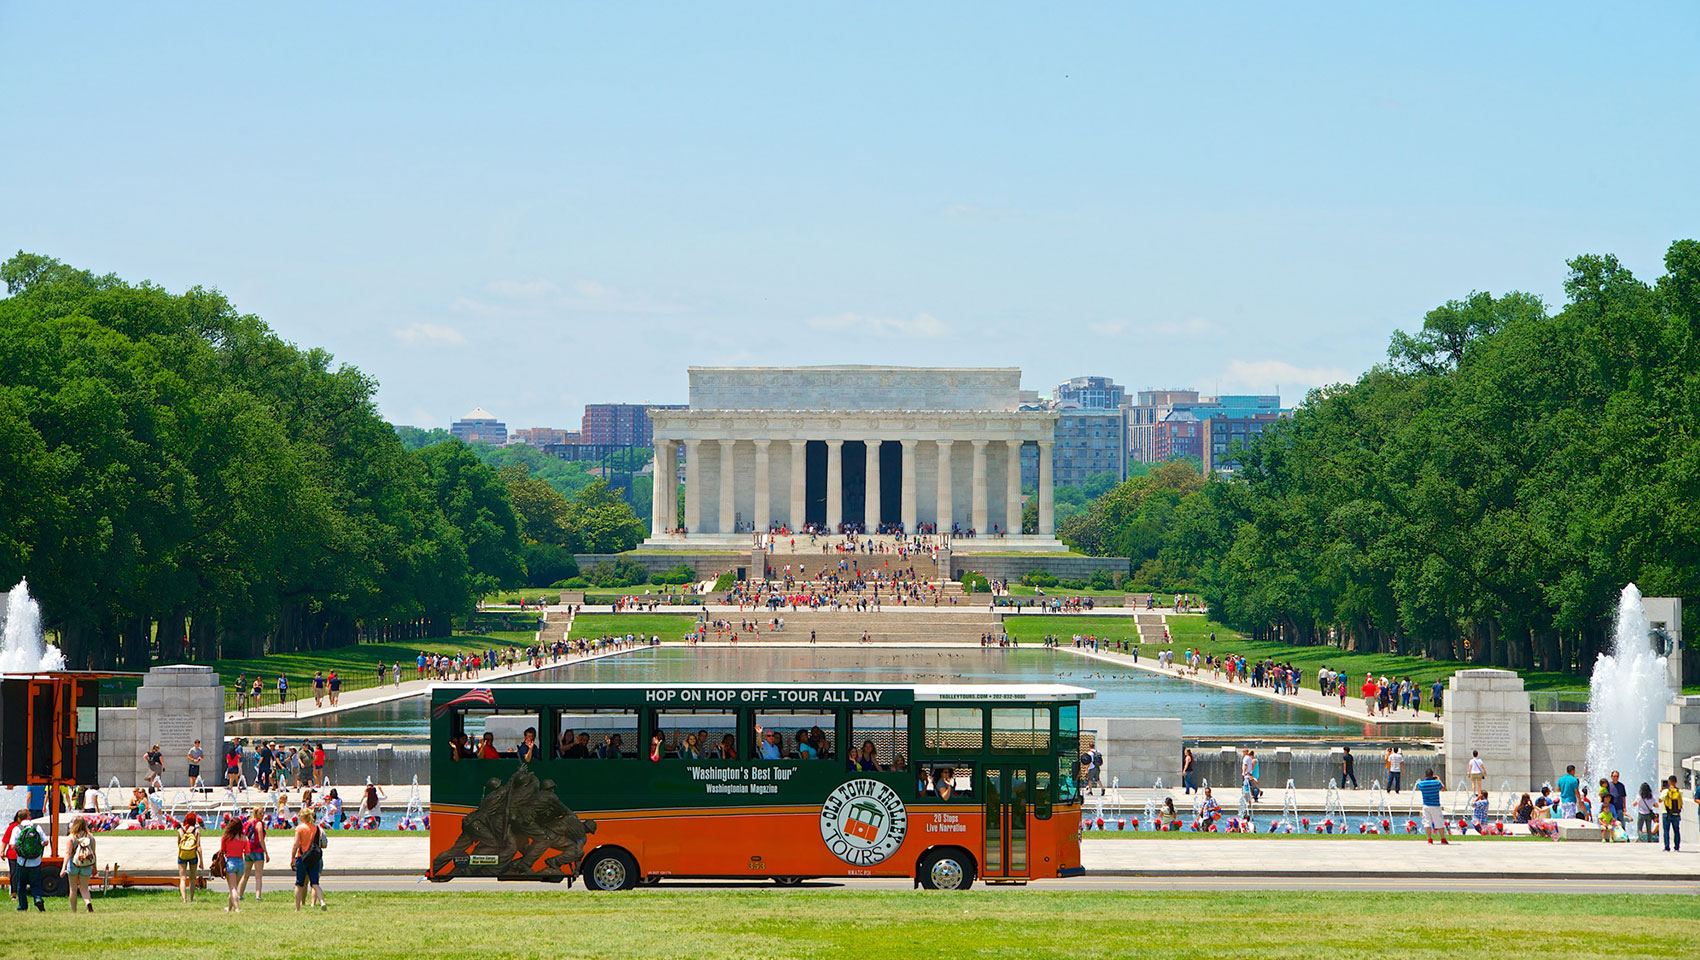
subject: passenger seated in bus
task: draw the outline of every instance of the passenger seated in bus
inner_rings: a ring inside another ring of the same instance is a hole
[[[695,760],[701,758],[701,752],[698,746],[696,734],[686,733],[679,746],[678,755],[680,759]]]
[[[877,749],[873,741],[870,739],[865,741],[860,750],[852,756],[849,768],[856,771],[865,772],[878,772],[881,768],[878,762]]]
[[[540,745],[536,742],[537,732],[535,728],[527,728],[524,732],[522,741],[516,748],[516,756],[522,762],[528,763],[540,759]]]
[[[476,754],[466,745],[466,734],[458,733],[450,737],[450,759],[456,761],[472,758]]]
[[[597,757],[603,759],[619,759],[623,757],[623,748],[621,735],[617,733],[612,733],[605,738],[605,742],[597,751]]]
[[[946,767],[936,771],[934,779],[934,791],[940,800],[950,800],[955,793],[954,780],[954,772],[952,768]]]
[[[808,736],[809,742],[819,757],[825,759],[830,759],[826,735],[820,726],[816,725],[811,728]]]
[[[592,757],[589,742],[589,734],[585,732],[580,732],[570,747],[564,752],[563,757],[567,759],[584,759]]]
[[[482,734],[478,755],[479,759],[498,759],[500,755],[494,743],[494,737],[492,732],[487,731]]]
[[[755,727],[757,738],[757,743],[754,759],[771,760],[779,760],[785,757],[782,734],[777,730],[765,729],[758,723]]]
[[[728,733],[722,737],[717,753],[717,758],[724,760],[734,760],[738,759],[735,743],[735,735]]]
[[[665,748],[665,740],[664,735],[658,731],[652,734],[649,757],[652,762],[657,762],[661,760],[663,756]]]
[[[706,730],[699,730],[695,735],[695,748],[699,759],[712,759],[715,755],[715,749],[712,745]]]
[[[566,758],[575,741],[575,735],[573,730],[569,728],[563,731],[558,741],[556,754],[557,758]]]
[[[819,759],[819,751],[808,741],[808,731],[800,729],[796,733],[797,755],[798,759]]]

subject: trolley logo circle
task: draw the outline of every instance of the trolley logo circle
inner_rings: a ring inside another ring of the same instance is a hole
[[[841,860],[856,866],[870,866],[886,860],[901,846],[907,831],[907,813],[901,797],[889,786],[871,779],[858,779],[844,783],[833,791],[824,802],[821,813],[821,835],[828,849]]]

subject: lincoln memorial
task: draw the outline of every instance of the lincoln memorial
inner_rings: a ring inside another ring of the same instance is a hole
[[[684,516],[677,516],[676,497],[654,496],[651,548],[699,548],[719,544],[747,546],[755,532],[808,529],[956,533],[955,550],[1057,550],[1052,503],[1052,451],[1056,412],[1020,409],[1019,368],[930,368],[873,366],[689,368],[689,409],[651,409],[658,476],[664,476],[684,445]],[[1037,534],[1021,535],[1020,454],[1028,444],[1035,446],[1039,470]]]

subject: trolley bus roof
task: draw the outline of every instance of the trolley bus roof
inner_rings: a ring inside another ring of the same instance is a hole
[[[635,694],[662,690],[793,691],[900,691],[909,693],[915,702],[954,701],[1049,701],[1094,698],[1095,690],[1060,684],[991,684],[795,683],[665,682],[643,683],[574,683],[506,682],[483,684],[472,682],[439,682],[432,685],[432,691],[455,692],[488,689],[495,693],[510,692],[519,695],[547,692],[599,692],[605,695],[627,691]]]

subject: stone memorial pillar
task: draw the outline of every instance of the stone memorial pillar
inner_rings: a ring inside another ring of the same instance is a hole
[[[149,774],[140,754],[156,743],[160,745],[166,769],[163,783],[170,788],[189,785],[186,755],[196,739],[200,739],[205,756],[201,766],[201,778],[209,787],[223,784],[222,764],[224,728],[224,692],[217,675],[211,667],[199,665],[164,665],[150,669],[137,692],[134,769],[136,777],[124,781],[126,785],[143,783]]]
[[[729,534],[734,532],[735,524],[735,512],[734,489],[735,485],[734,464],[734,455],[735,439],[722,439],[718,440],[720,455],[719,516],[718,534]]]
[[[949,537],[952,529],[953,511],[953,482],[951,466],[952,439],[936,440],[938,455],[937,514],[938,534],[943,537]]]
[[[843,488],[842,451],[843,439],[830,439],[826,441],[827,455],[826,498],[826,525],[828,533],[836,532],[843,519]]]
[[[793,439],[789,441],[792,457],[790,477],[790,502],[788,526],[794,532],[800,530],[804,525],[806,513],[806,439]]]
[[[866,533],[871,534],[877,533],[880,520],[880,506],[881,494],[879,460],[881,440],[873,439],[865,440],[866,449],[865,496],[864,525]]]
[[[972,440],[972,466],[971,523],[977,536],[989,536],[988,508],[987,451],[988,440]]]
[[[1012,536],[1022,534],[1022,504],[1020,474],[1021,470],[1021,453],[1024,441],[1016,439],[1006,440],[1008,448],[1008,458],[1006,467],[1005,518],[1005,533]]]
[[[766,535],[771,522],[769,449],[771,441],[767,439],[758,439],[754,441],[755,447],[755,483],[753,528],[758,535]]]
[[[701,498],[701,471],[702,467],[701,448],[702,441],[697,439],[686,439],[685,444],[686,453],[685,510],[684,524],[687,534],[700,534],[702,521]]]
[[[1460,670],[1451,677],[1443,704],[1443,724],[1446,762],[1442,779],[1453,789],[1461,781],[1467,786],[1467,769],[1472,750],[1479,752],[1488,772],[1487,780],[1495,790],[1502,781],[1509,781],[1516,791],[1527,789],[1531,782],[1530,699],[1521,679],[1514,671],[1486,668]],[[1420,778],[1422,770],[1404,772],[1407,785]]]
[[[901,521],[905,534],[915,535],[918,522],[917,489],[916,476],[916,452],[919,441],[911,439],[900,440],[902,454],[901,465]]]

